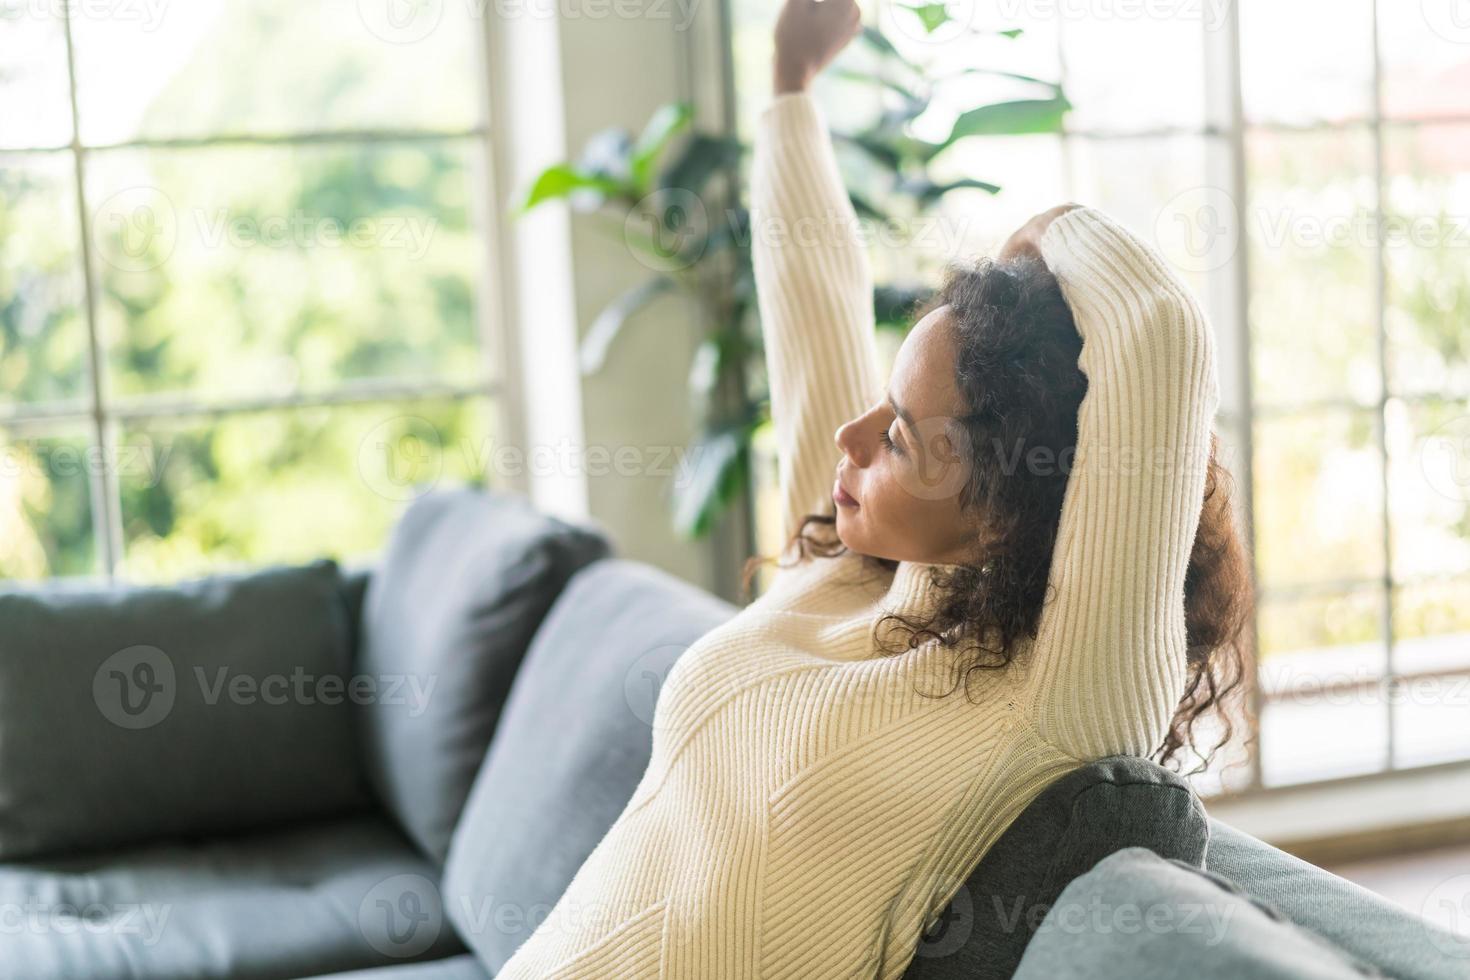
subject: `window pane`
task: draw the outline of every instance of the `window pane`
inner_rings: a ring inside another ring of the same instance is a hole
[[[1255,432],[1255,547],[1261,583],[1268,588],[1299,583],[1381,578],[1383,571],[1382,520],[1382,463],[1376,443],[1374,413],[1335,411],[1257,421]]]
[[[328,388],[341,381],[374,378],[467,381],[485,374],[478,349],[474,291],[481,254],[468,203],[470,154],[464,143],[428,143],[110,151],[94,154],[88,177],[101,291],[99,319],[108,351],[113,388],[119,396],[183,391],[213,397]]]
[[[1216,242],[1214,235],[1228,231],[1218,210],[1229,206],[1229,196],[1211,186],[1208,154],[1227,152],[1223,141],[1198,135],[1163,138],[1100,139],[1074,138],[1068,141],[1073,183],[1071,197],[1110,212],[1158,247],[1205,305],[1209,295],[1209,274],[1229,261],[1230,242]]]
[[[1470,669],[1470,576],[1421,582],[1397,587],[1395,591],[1394,616],[1395,646],[1395,671],[1406,674],[1429,674]]]
[[[1383,74],[1384,113],[1391,118],[1414,118],[1466,114],[1465,83],[1470,65],[1470,24],[1457,0],[1420,0],[1416,2],[1393,2],[1387,0],[1378,4],[1378,23]]]
[[[1248,311],[1254,345],[1253,372],[1256,400],[1268,405],[1299,404],[1316,400],[1349,398],[1369,405],[1379,396],[1373,214],[1375,192],[1370,138],[1364,130],[1291,134],[1256,131],[1246,137],[1251,192],[1246,222],[1249,239],[1251,297]]]
[[[1260,722],[1260,744],[1263,783],[1267,786],[1318,780],[1382,771],[1387,759],[1388,711],[1386,700],[1377,682],[1341,690],[1304,691],[1263,706]]]
[[[1387,743],[1387,710],[1379,687],[1386,668],[1386,647],[1382,631],[1382,590],[1374,588],[1262,601],[1257,623],[1261,654],[1258,675],[1262,693],[1261,744],[1263,781],[1269,784],[1327,778],[1383,768]]]
[[[1396,700],[1394,765],[1402,767],[1430,764],[1470,758],[1470,672],[1456,675],[1405,678],[1397,683],[1392,695]],[[1463,635],[1459,640],[1462,646],[1467,642]]]
[[[949,195],[936,213],[943,213],[945,236],[956,248],[948,258],[993,254],[1010,234],[1033,215],[1056,205],[1066,183],[1061,139],[1053,135],[1030,135],[1026,136],[978,137],[962,141],[937,159],[931,170],[935,180],[942,182],[972,176],[1000,185],[1001,191],[993,196],[977,191],[973,196],[957,194]]]
[[[1246,115],[1250,121],[1277,121],[1293,123],[1368,117],[1371,106],[1373,52],[1372,0],[1294,0],[1288,4],[1272,0],[1242,0],[1240,7],[1242,90]]]
[[[1390,494],[1394,575],[1399,579],[1427,575],[1461,575],[1470,573],[1470,404],[1459,402],[1435,402],[1412,404],[1390,399],[1386,411],[1390,464]]]
[[[1091,5],[1086,16],[1062,16],[1061,33],[1067,76],[1067,92],[1076,109],[1068,121],[1071,128],[1129,131],[1166,126],[1201,128],[1205,122],[1204,31],[1219,28],[1215,18],[1224,16],[1224,8],[1214,3],[1187,4]],[[1075,9],[1064,3],[1060,9],[1075,14]]]
[[[0,148],[43,148],[69,145],[72,136],[64,34],[59,12],[61,4],[38,3],[33,0],[0,0]]]
[[[75,187],[70,156],[61,154],[0,157],[0,405],[60,401],[85,396],[88,337],[83,317],[83,300]]]
[[[1385,228],[1390,390],[1400,393],[1470,393],[1470,271],[1470,220],[1470,125],[1453,126],[1389,127],[1385,129],[1386,205],[1388,223]]]
[[[85,435],[69,427],[56,433],[27,433],[0,427],[0,579],[41,579],[54,576],[91,574],[95,569],[92,523],[90,473],[100,464]]]
[[[241,133],[286,134],[320,130],[466,128],[477,121],[476,46],[484,24],[476,12],[496,9],[469,2],[394,3],[389,0],[298,2],[294,0],[191,0],[187,3],[140,5],[138,16],[80,18],[74,21],[82,136],[90,145],[140,138],[191,137]],[[432,98],[424,98],[426,79],[431,79]]]
[[[124,473],[121,482],[125,546],[124,575],[138,581],[170,580],[231,565],[305,561],[325,555],[349,560],[377,554],[403,505],[433,487],[478,481],[489,470],[492,485],[497,462],[488,405],[482,399],[457,403],[412,403],[359,407],[328,407],[228,416],[213,420],[160,420],[128,427],[122,444],[147,447],[161,465],[150,472]]]
[[[1403,586],[1396,590],[1394,610],[1395,669],[1406,676],[1396,690],[1396,765],[1417,765],[1470,757],[1470,578],[1461,577]]]

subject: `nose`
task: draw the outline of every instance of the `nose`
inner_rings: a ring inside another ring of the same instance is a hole
[[[836,431],[834,440],[838,448],[852,460],[854,464],[860,467],[866,467],[868,463],[867,451],[862,436],[861,428],[862,416],[842,424]]]

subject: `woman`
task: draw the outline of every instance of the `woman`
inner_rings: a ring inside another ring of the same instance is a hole
[[[802,559],[779,567],[765,594],[688,649],[668,675],[655,710],[652,758],[632,798],[538,929],[496,975],[499,980],[594,978],[688,980],[814,980],[901,976],[922,934],[1009,823],[1051,781],[1094,758],[1181,748],[1193,718],[1219,694],[1218,652],[1232,652],[1243,606],[1240,552],[1222,496],[1206,493],[1217,392],[1212,335],[1194,300],[1153,251],[1100,212],[1068,205],[1039,215],[1009,239],[997,261],[951,269],[942,292],[905,339],[886,387],[877,373],[869,267],[821,116],[806,87],[860,27],[854,0],[788,0],[776,27],[775,98],[760,118],[752,177],[753,256],[767,353],[785,524]]]

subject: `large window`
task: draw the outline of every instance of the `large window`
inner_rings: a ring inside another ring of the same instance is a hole
[[[917,237],[909,272],[933,278],[943,260],[992,251],[1025,217],[1067,198],[1106,208],[1152,239],[1186,275],[1212,313],[1219,339],[1223,408],[1217,422],[1253,544],[1258,585],[1256,751],[1227,753],[1200,785],[1205,790],[1281,785],[1470,758],[1470,209],[1470,31],[1451,3],[1332,0],[1148,3],[1024,2],[950,5],[952,15],[981,33],[944,29],[929,37],[901,4],[885,4],[868,12],[902,52],[943,72],[973,64],[1061,82],[1074,107],[1059,134],[969,138],[936,159],[937,178],[975,177],[1002,185],[1001,193],[955,192]],[[736,3],[735,50],[745,136],[767,97],[771,0]],[[1023,80],[996,76],[944,96],[916,124],[941,134],[956,114],[979,102],[1029,94]],[[881,106],[872,88],[825,76],[817,89],[835,129],[859,125]],[[769,491],[760,507],[763,551],[780,548]],[[879,280],[905,268],[875,244]],[[862,160],[840,144],[838,154],[859,180]]]
[[[100,573],[157,581],[230,565],[371,554],[405,500],[437,480],[479,480],[497,417],[493,318],[486,290],[482,29],[471,5],[214,0],[179,3],[0,0],[0,579]]]

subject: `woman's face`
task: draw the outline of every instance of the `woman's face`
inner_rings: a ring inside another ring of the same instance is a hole
[[[912,328],[898,352],[886,391],[877,392],[867,411],[838,428],[835,439],[844,456],[835,471],[836,530],[842,543],[853,551],[875,557],[902,561],[954,563],[974,560],[979,543],[980,527],[975,515],[962,511],[960,492],[970,476],[970,448],[958,419],[967,413],[953,376],[956,354],[949,308],[943,305],[926,315]]]

